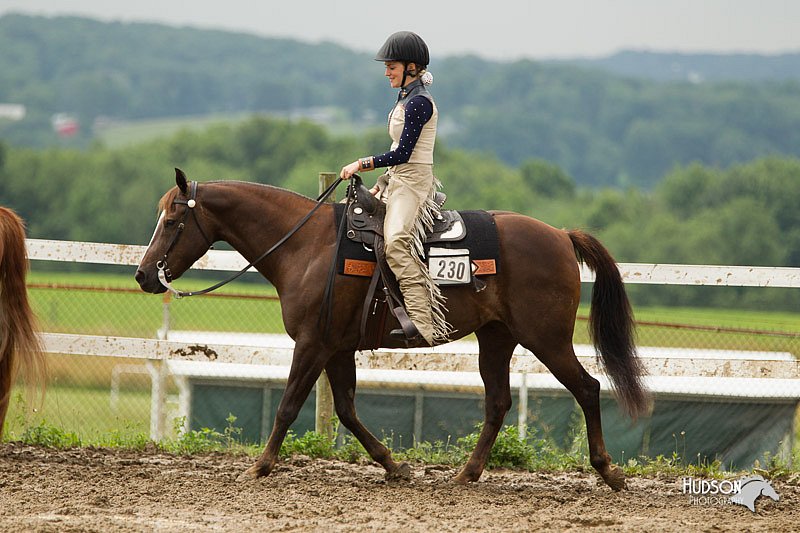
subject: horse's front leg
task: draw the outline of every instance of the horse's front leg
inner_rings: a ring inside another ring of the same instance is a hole
[[[239,476],[240,481],[269,475],[277,461],[280,449],[289,428],[296,418],[299,412],[332,352],[318,345],[301,347],[299,342],[295,347],[290,372],[285,390],[277,411],[273,427],[266,446],[256,463]]]

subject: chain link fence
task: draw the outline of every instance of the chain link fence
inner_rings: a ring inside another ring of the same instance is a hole
[[[689,360],[709,359],[722,377],[650,376],[655,393],[654,412],[634,424],[621,416],[610,393],[602,396],[605,435],[609,451],[617,458],[676,454],[693,461],[721,460],[725,465],[747,468],[767,454],[791,460],[796,443],[798,404],[797,381],[770,374],[773,362],[793,364],[800,356],[800,321],[797,314],[733,313],[727,310],[644,309],[637,329],[641,354]],[[212,337],[218,343],[286,346],[279,302],[270,285],[248,281],[205,297],[176,300],[142,293],[129,282],[54,283],[46,272],[37,274],[29,286],[32,302],[44,332],[150,338],[177,338],[199,343]],[[156,370],[144,360],[50,353],[50,379],[44,403],[32,413],[19,393],[12,403],[6,430],[11,437],[42,421],[79,435],[82,440],[102,442],[113,436],[147,434],[150,428],[152,378]],[[398,373],[390,369],[360,374],[357,408],[364,423],[380,438],[390,439],[396,448],[422,441],[453,441],[473,431],[483,417],[483,388],[477,373],[428,371]],[[231,423],[242,429],[242,440],[262,443],[268,435],[285,382],[286,369],[219,363],[174,362],[169,364],[165,410],[170,430],[212,428],[222,432]],[[524,420],[528,431],[568,449],[583,435],[583,417],[571,396],[548,376],[512,374],[513,404],[506,421],[509,425]],[[576,352],[591,356],[585,316],[589,309],[581,308],[575,334]],[[292,429],[299,434],[314,428],[313,392]],[[724,369],[737,361],[757,361],[753,375],[732,375]]]

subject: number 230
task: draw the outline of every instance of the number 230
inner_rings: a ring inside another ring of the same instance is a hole
[[[464,262],[458,261],[453,261],[439,260],[439,268],[436,274],[438,278],[453,279],[461,279],[464,277],[466,266]]]

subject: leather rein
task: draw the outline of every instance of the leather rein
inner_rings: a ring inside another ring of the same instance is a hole
[[[269,249],[238,272],[226,279],[202,290],[183,292],[171,286],[172,276],[167,261],[168,254],[176,244],[185,227],[186,221],[190,212],[197,227],[211,249],[214,243],[209,239],[199,223],[194,209],[197,205],[196,195],[199,182],[194,181],[190,182],[189,198],[186,200],[175,198],[172,203],[185,206],[176,232],[173,236],[162,259],[156,263],[160,283],[177,298],[207,294],[233,281],[241,276],[251,268],[276,250],[304,225],[319,208],[325,203],[325,199],[330,195],[343,180],[339,176],[316,200],[316,205],[291,229]]]

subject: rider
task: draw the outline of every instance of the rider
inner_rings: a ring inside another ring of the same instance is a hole
[[[375,60],[384,62],[391,87],[400,89],[397,101],[389,114],[388,127],[392,143],[389,152],[358,159],[342,168],[340,176],[348,180],[354,173],[387,167],[386,171],[370,191],[387,204],[384,226],[385,251],[388,264],[398,280],[408,314],[423,339],[430,345],[447,338],[449,327],[444,317],[443,297],[438,287],[432,281],[427,268],[422,261],[425,229],[430,229],[439,209],[434,200],[434,194],[441,185],[433,174],[433,158],[438,112],[427,86],[432,83],[433,77],[426,69],[429,62],[428,47],[421,37],[410,31],[400,31],[391,35],[377,53]],[[395,329],[389,335],[398,338],[406,338],[401,329]]]

